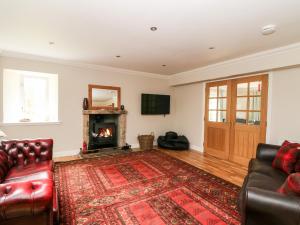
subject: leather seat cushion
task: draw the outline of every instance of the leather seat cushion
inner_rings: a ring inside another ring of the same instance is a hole
[[[285,181],[287,175],[279,173],[274,172],[272,172],[272,175],[269,175],[265,173],[256,172],[252,172],[248,174],[248,180],[247,178],[246,188],[249,187],[254,187],[264,189],[264,190],[277,191]]]
[[[250,161],[249,166],[248,173],[254,172],[266,175],[273,178],[278,180],[283,183],[287,177],[289,175],[282,171],[274,168],[267,162],[256,159]]]
[[[53,172],[51,171],[40,171],[42,172],[33,173],[35,174],[30,174],[23,176],[10,177],[9,179],[5,179],[3,183],[4,184],[12,183],[25,182],[40,180],[49,180],[53,181]]]
[[[37,181],[22,182],[6,184],[0,184],[0,196],[6,196],[2,200],[0,211],[0,221],[3,220],[8,219],[25,216],[35,216],[39,214],[44,212],[52,206],[53,196],[53,180],[35,180]]]
[[[51,173],[53,170],[53,161],[51,160],[49,161],[45,161],[37,163],[32,163],[25,166],[13,167],[11,169],[8,173],[5,179],[6,181],[12,179],[20,178],[28,176],[31,176],[41,172],[49,172],[51,175]]]

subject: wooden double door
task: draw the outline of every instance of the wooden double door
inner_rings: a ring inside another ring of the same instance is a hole
[[[236,79],[207,83],[206,88],[206,102],[205,125],[205,132],[204,147],[205,153],[223,159],[229,160],[236,163],[247,166],[250,159],[256,156],[256,148],[258,143],[264,143],[266,138],[267,112],[268,75],[259,75]]]

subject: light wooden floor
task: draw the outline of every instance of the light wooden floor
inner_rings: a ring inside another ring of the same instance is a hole
[[[190,164],[196,167],[206,171],[212,174],[230,182],[240,186],[242,185],[244,178],[247,173],[247,168],[237,164],[224,160],[218,159],[214,157],[207,155],[201,153],[193,150],[185,151],[176,151],[160,149],[159,150],[173,157],[177,158]],[[53,160],[57,162],[60,161],[68,161],[77,159],[81,158],[78,156],[71,156],[67,157],[56,158]]]

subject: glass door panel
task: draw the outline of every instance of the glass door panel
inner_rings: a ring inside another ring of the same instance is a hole
[[[215,111],[209,111],[209,122],[217,122],[217,111],[213,110]]]
[[[218,86],[219,85],[215,86],[209,87],[208,100],[208,121],[211,122],[218,122],[225,123],[227,120],[227,105],[228,103],[227,98],[228,94],[227,93],[228,89],[227,85],[222,85]]]
[[[253,110],[260,111],[261,107],[261,97],[249,97],[249,110]]]
[[[237,83],[236,88],[236,108],[235,106],[236,112],[236,120],[235,118],[236,123],[241,124],[256,125],[260,125],[261,109],[261,99],[262,81],[248,81],[250,82]]]
[[[221,97],[227,97],[227,85],[223,85],[225,86],[219,86],[219,92],[218,96]]]
[[[222,99],[218,99],[218,109],[221,110],[226,110],[227,106],[227,99],[225,98],[220,98]]]
[[[217,99],[209,99],[209,110],[217,110]]]
[[[239,83],[237,86],[237,96],[247,96],[248,94],[248,83]]]
[[[209,92],[209,96],[210,98],[214,98],[218,96],[218,87],[210,87]]]
[[[252,96],[261,95],[262,82],[260,81],[256,81],[254,82],[250,82],[250,90],[249,95]]]
[[[239,110],[247,110],[247,104],[248,98],[246,97],[237,97],[237,102],[236,109]]]

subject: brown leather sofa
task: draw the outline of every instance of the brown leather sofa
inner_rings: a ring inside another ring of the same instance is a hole
[[[39,139],[37,140],[23,140],[3,141],[0,146],[0,176],[2,180],[0,184],[0,225],[51,225],[54,223],[58,223],[58,205],[56,191],[53,178],[53,164],[52,157],[53,139]]]
[[[280,146],[263,144],[258,144],[256,159],[252,159],[249,164],[248,173],[244,181],[239,198],[239,207],[242,219],[242,225],[300,225],[300,197],[280,194],[277,191],[285,181],[288,175],[280,170],[272,168],[272,162]]]

